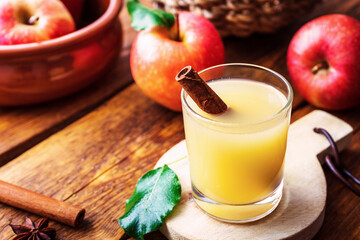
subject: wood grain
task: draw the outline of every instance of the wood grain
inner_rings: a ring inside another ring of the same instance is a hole
[[[348,189],[338,180],[326,166],[323,166],[326,178],[328,189],[324,223],[318,234],[315,236],[314,240],[328,239],[333,240],[339,239],[350,240],[359,239],[360,235],[360,227],[359,223],[360,219],[360,198],[358,197]],[[340,156],[346,167],[353,175],[359,178],[360,176],[360,169],[359,165],[360,153],[360,108],[356,108],[343,111],[329,112],[348,122],[354,129],[354,134],[351,140],[350,146],[341,153]],[[292,120],[296,120],[305,114],[313,110],[314,108],[308,105],[297,111],[292,115]]]
[[[0,173],[1,179],[21,186],[86,208],[88,213],[85,224],[77,230],[58,224],[51,224],[58,229],[59,239],[91,239],[95,238],[108,239],[117,239],[121,236],[122,231],[117,222],[117,218],[122,214],[125,201],[131,195],[137,180],[143,173],[152,168],[159,157],[174,144],[184,137],[183,132],[181,115],[167,110],[157,105],[141,94],[137,86],[132,85],[116,96],[98,109],[72,124],[1,168]],[[0,225],[3,229],[0,233],[0,239],[9,239],[12,231],[5,225],[10,222],[15,223],[21,222],[29,214],[1,205],[0,212]],[[162,239],[157,233],[151,235],[151,239]],[[355,119],[350,123],[356,127],[360,124]],[[340,184],[339,189],[346,193],[347,189]],[[355,198],[351,204],[358,203]],[[347,112],[352,115],[352,110]],[[138,118],[140,113],[143,118]],[[344,112],[344,118],[348,117]]]
[[[324,167],[324,169],[328,186],[328,193],[326,209],[326,215],[323,226],[321,230],[316,237],[315,240],[328,239],[360,239],[360,228],[359,224],[360,220],[359,218],[360,214],[360,198],[358,197],[348,189],[331,173],[327,167]],[[360,158],[360,136],[359,131],[352,137],[352,144],[341,155],[342,160],[347,168],[351,173],[359,178],[360,174],[359,160]]]
[[[85,218],[86,224],[78,231],[61,225],[57,226],[60,239],[96,239],[113,239],[121,234],[121,230],[116,220],[122,213],[124,200],[129,197],[136,181],[146,170],[151,169],[158,156],[183,137],[183,133],[181,117],[178,113],[171,112],[157,105],[144,96],[134,84],[97,109],[26,152],[0,169],[0,179],[61,200],[65,200],[71,203],[85,208],[88,214]],[[12,222],[20,222],[25,215],[1,204],[0,213],[0,226],[4,226],[8,223],[9,215]],[[5,228],[0,234],[0,240],[12,235],[10,228]],[[138,118],[139,114],[143,118]]]
[[[123,9],[120,16],[122,20],[123,30],[125,34],[124,39],[123,47],[114,68],[105,77],[89,87],[68,97],[62,98],[48,103],[31,106],[6,108],[0,107],[0,165],[2,165],[49,136],[58,131],[77,119],[94,109],[119,91],[125,86],[132,82],[129,64],[129,52],[131,44],[136,32],[130,26],[126,11]]]

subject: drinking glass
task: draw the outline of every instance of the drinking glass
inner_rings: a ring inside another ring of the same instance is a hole
[[[244,105],[244,110],[227,119],[226,115],[220,117],[208,114],[199,109],[187,93],[183,89],[181,96],[186,142],[189,159],[192,188],[194,200],[202,210],[211,216],[221,221],[238,223],[255,221],[271,213],[278,205],[282,197],[283,181],[284,158],[286,150],[287,134],[290,121],[291,107],[293,96],[291,86],[283,76],[267,68],[250,64],[236,63],[213,66],[198,73],[225,102],[238,103]],[[253,120],[247,118],[247,113],[260,113],[261,119]],[[265,112],[272,108],[275,101],[279,110],[267,116]],[[218,90],[226,85],[226,90],[222,96]],[[229,104],[229,111],[231,111],[233,105]],[[282,100],[277,102],[276,98]],[[231,82],[229,86],[225,84]]]

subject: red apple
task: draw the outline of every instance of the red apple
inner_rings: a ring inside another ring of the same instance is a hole
[[[64,35],[75,30],[75,24],[70,14],[64,5],[58,0],[0,0],[0,44],[6,45],[15,44],[19,44],[44,41]]]
[[[287,66],[294,86],[305,99],[312,104],[318,107],[330,110],[338,110],[352,107],[360,105],[360,22],[348,16],[340,14],[332,14],[317,18],[309,22],[299,29],[292,39],[288,49],[287,58]]]
[[[133,77],[139,87],[150,97],[167,108],[177,111],[181,111],[181,103],[180,98],[181,86],[175,81],[175,77],[182,68],[187,65],[191,65],[197,71],[215,65],[223,63],[225,54],[223,44],[219,34],[211,22],[203,17],[190,12],[179,12],[178,18],[179,24],[179,38],[177,41],[177,23],[170,30],[162,26],[156,26],[140,32],[135,39],[133,43],[130,55],[130,66]]]
[[[67,8],[71,14],[76,23],[78,22],[81,16],[83,5],[83,0],[61,0]]]

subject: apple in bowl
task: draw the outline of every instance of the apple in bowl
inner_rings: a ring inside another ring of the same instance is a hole
[[[333,110],[339,110],[354,107],[360,105],[360,22],[355,19],[345,15],[339,14],[330,14],[315,19],[309,22],[300,28],[291,40],[288,50],[287,57],[287,65],[294,86],[305,99],[313,105],[324,109]]]
[[[15,106],[39,103],[59,98],[75,92],[85,87],[98,80],[112,68],[119,54],[122,43],[122,30],[118,15],[122,6],[122,0],[98,0],[96,1],[85,1],[84,6],[90,14],[83,17],[88,21],[88,25],[70,33],[51,39],[38,42],[27,43],[8,45],[0,45],[0,106]],[[36,1],[26,1],[30,3]],[[37,26],[28,26],[36,28]]]
[[[22,0],[1,0],[0,5],[0,44],[4,45],[21,44],[35,42],[39,42],[59,37],[74,31],[75,29],[75,24],[73,19],[66,7],[59,0],[34,0],[30,1]]]

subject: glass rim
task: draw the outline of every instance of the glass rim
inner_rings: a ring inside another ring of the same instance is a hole
[[[281,80],[286,86],[288,93],[287,101],[286,103],[279,111],[272,115],[259,121],[247,123],[231,123],[233,122],[228,123],[214,120],[201,115],[192,109],[188,104],[185,98],[185,92],[182,87],[181,94],[181,101],[186,104],[182,104],[186,107],[185,108],[193,115],[199,119],[209,123],[219,125],[232,127],[247,126],[245,127],[264,124],[278,117],[285,111],[290,107],[293,100],[293,91],[291,86],[289,82],[280,74],[268,68],[259,65],[246,63],[225,63],[227,64],[222,64],[209,67],[198,72],[199,75],[204,72],[210,70],[217,68],[230,66],[245,67],[253,68],[263,70],[273,75]]]

